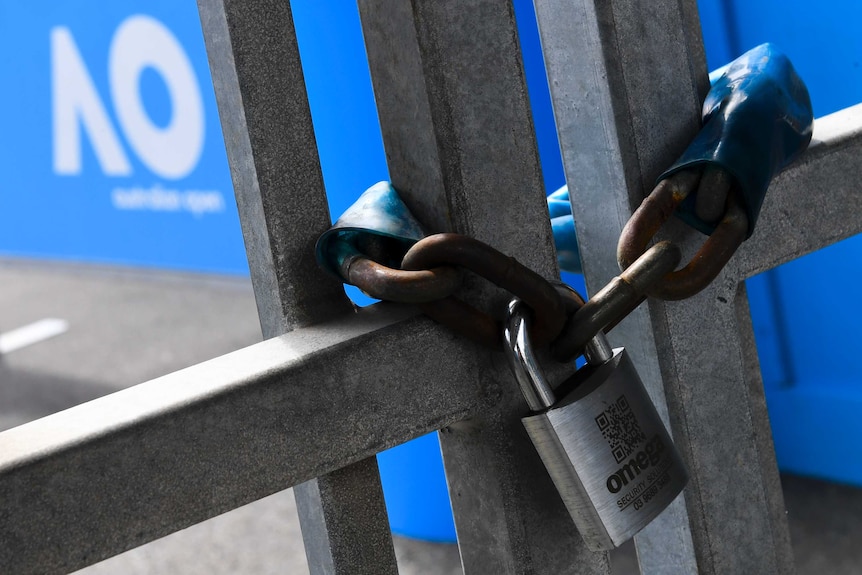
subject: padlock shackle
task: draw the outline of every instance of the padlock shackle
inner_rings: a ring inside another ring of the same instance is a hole
[[[531,411],[538,412],[548,409],[556,403],[556,396],[547,381],[535,355],[530,336],[529,316],[530,312],[529,307],[517,298],[513,298],[508,305],[503,337],[507,360]],[[584,357],[589,365],[601,365],[613,357],[613,351],[604,333],[599,332],[585,346]],[[558,284],[558,291],[562,297],[568,315],[573,312],[583,305],[583,300],[577,292],[565,284]]]
[[[585,348],[584,355],[587,364],[592,365],[600,365],[606,362],[613,357],[613,350],[608,341],[604,332],[600,331],[588,343]]]
[[[509,301],[503,337],[507,360],[531,411],[540,412],[552,407],[556,400],[556,396],[545,378],[534,352],[530,339],[528,321],[529,308],[519,299],[515,298]]]

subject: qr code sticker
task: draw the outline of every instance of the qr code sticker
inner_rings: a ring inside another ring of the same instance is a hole
[[[641,429],[634,413],[630,408],[625,396],[621,395],[618,399],[599,415],[595,420],[603,436],[608,443],[617,463],[621,462],[635,451],[640,444],[646,440],[646,436]]]

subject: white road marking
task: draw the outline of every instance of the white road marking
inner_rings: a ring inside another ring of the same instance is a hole
[[[8,353],[48,339],[61,334],[67,331],[69,327],[68,322],[62,319],[52,318],[46,318],[5,333],[0,333],[0,354]]]

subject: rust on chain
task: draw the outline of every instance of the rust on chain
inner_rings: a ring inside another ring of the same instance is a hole
[[[726,209],[719,225],[688,264],[680,270],[668,273],[647,291],[647,295],[666,300],[678,300],[690,297],[704,289],[721,271],[746,237],[748,230],[748,219],[740,204],[735,190],[731,190],[727,195]],[[618,244],[617,257],[620,268],[625,270],[645,252],[650,241],[670,216],[698,183],[699,171],[687,170],[676,174],[662,181],[644,201],[624,227]]]
[[[342,277],[349,283],[356,286],[369,296],[383,300],[403,303],[418,304],[447,297],[455,292],[462,284],[462,275],[458,269],[445,266],[425,270],[407,271],[390,268],[362,255],[355,255],[345,259],[340,270]]]
[[[560,336],[551,343],[551,354],[557,361],[568,361],[581,354],[587,343],[601,331],[608,332],[645,300],[650,287],[676,267],[680,261],[681,255],[679,248],[670,242],[664,241],[653,246],[618,276],[614,278],[585,303],[568,316],[566,324]]]
[[[699,185],[699,191],[695,197],[695,212],[698,218],[710,224],[714,224],[718,222],[725,212],[727,196],[734,184],[734,180],[730,173],[716,165],[709,165],[704,168]]]
[[[563,303],[565,316],[569,318],[585,305],[585,301],[581,295],[572,287],[562,282],[551,282],[554,286],[561,298]]]
[[[532,309],[535,316],[531,331],[534,344],[540,346],[547,344],[559,334],[565,322],[564,304],[555,287],[541,276],[517,261],[482,242],[459,234],[445,233],[426,237],[415,244],[403,258],[401,266],[403,270],[419,270],[445,266],[459,266],[475,273],[509,292],[519,298]],[[420,304],[421,309],[429,316],[459,333],[490,347],[498,349],[502,342],[503,327],[502,322],[451,296],[439,300]]]

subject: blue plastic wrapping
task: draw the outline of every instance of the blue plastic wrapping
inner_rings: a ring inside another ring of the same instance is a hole
[[[389,182],[379,182],[364,192],[357,201],[346,210],[332,227],[319,238],[316,247],[316,258],[323,268],[339,277],[342,262],[348,257],[358,254],[374,255],[374,259],[392,268],[399,268],[401,258],[411,246],[425,236],[422,227],[409,210]],[[563,270],[581,274],[581,269],[576,234],[569,201],[568,188],[564,186],[548,197],[548,203],[559,265]],[[386,241],[388,249],[375,249],[373,243]]]
[[[563,186],[551,194],[547,199],[558,263],[561,269],[573,273],[582,273],[575,227],[570,204],[568,186]]]
[[[813,126],[813,112],[807,88],[786,56],[771,44],[763,44],[745,53],[721,70],[703,104],[703,127],[678,161],[660,177],[659,181],[683,169],[697,165],[712,164],[725,169],[734,177],[749,220],[748,236],[752,234],[767,189],[773,176],[790,163],[807,147],[811,139]],[[679,206],[676,214],[690,225],[708,235],[717,227],[698,218],[695,213],[695,192]]]
[[[316,247],[316,255],[319,265],[340,278],[341,265],[347,257],[359,254],[373,255],[376,261],[393,268],[399,268],[402,257],[410,247],[425,236],[423,229],[389,182],[381,181],[365,191],[318,240]]]
[[[710,75],[712,87],[704,102],[702,115],[703,127],[678,161],[660,177],[659,181],[683,169],[700,165],[713,164],[725,169],[733,176],[749,221],[748,237],[752,234],[767,189],[772,178],[806,149],[811,139],[813,126],[813,113],[808,91],[788,58],[773,45],[763,43]],[[568,188],[564,186],[547,197],[560,268],[566,271],[581,273],[575,228],[569,204]],[[717,224],[703,221],[695,214],[696,190],[679,207],[676,214],[689,224],[704,233],[711,235]]]

